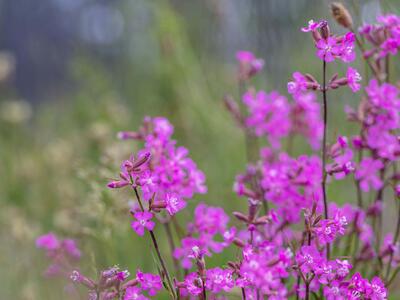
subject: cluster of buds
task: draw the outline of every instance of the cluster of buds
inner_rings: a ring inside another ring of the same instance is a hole
[[[305,229],[305,233],[307,236],[307,243],[310,244],[311,242],[312,235],[314,234],[315,230],[322,218],[322,214],[317,214],[317,204],[318,203],[314,202],[310,212],[310,210],[306,208],[304,215]]]
[[[137,159],[133,156],[123,162],[121,166],[120,179],[113,180],[106,185],[110,188],[121,188],[130,185],[133,187],[141,185],[141,174],[145,171],[147,167],[146,165],[149,161],[151,156],[149,152],[146,152],[141,155],[139,154]]]
[[[122,299],[122,297],[125,293],[128,288],[135,286],[140,282],[136,279],[126,281],[130,274],[127,270],[120,270],[118,266],[114,266],[100,273],[100,278],[96,281],[90,278],[83,275],[78,271],[74,270],[70,276],[70,278],[75,284],[80,284],[88,289],[89,291],[88,295],[90,300],[110,300],[119,297],[118,299]]]
[[[260,201],[250,198],[248,200],[248,214],[246,215],[240,212],[233,212],[233,215],[240,221],[246,224],[247,228],[249,232],[253,232],[258,228],[256,227],[264,225],[274,222],[272,221],[277,221],[274,211],[270,211],[267,215],[258,216]],[[243,248],[244,244],[240,239],[236,238],[233,241],[235,245]]]
[[[328,155],[333,161],[333,163],[327,165],[326,170],[327,174],[331,175],[335,175],[336,179],[340,179],[349,174],[355,171],[355,164],[352,160],[353,156],[353,153],[348,144],[347,138],[343,136],[339,136],[336,143],[333,144],[328,151]]]

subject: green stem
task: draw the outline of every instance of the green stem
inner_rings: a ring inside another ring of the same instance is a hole
[[[327,61],[323,60],[323,85],[322,89],[323,97],[323,120],[324,124],[323,129],[322,152],[321,157],[322,155],[322,181],[321,185],[322,189],[324,206],[324,215],[325,219],[328,219],[328,208],[326,190],[326,178],[327,176],[325,168],[326,168],[326,150],[327,128],[327,97],[326,74],[326,62]],[[329,261],[330,255],[330,246],[331,245],[327,244],[327,258]]]
[[[153,231],[149,229],[150,236],[159,261],[164,274],[167,280],[168,286],[170,290],[171,296],[172,294],[173,299],[177,299],[176,298],[171,278],[166,266],[165,262],[161,255],[157,240],[155,235]],[[140,207],[143,213],[145,211],[138,192],[137,188],[134,188],[135,194]]]

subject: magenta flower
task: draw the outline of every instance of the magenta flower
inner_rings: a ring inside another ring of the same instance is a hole
[[[192,295],[197,296],[195,295],[200,295],[202,292],[202,285],[203,285],[202,281],[199,277],[197,273],[190,273],[190,274],[186,276],[184,281],[187,291]]]
[[[294,72],[293,75],[292,74],[294,80],[289,82],[288,81],[287,88],[289,93],[294,95],[298,95],[300,93],[305,92],[308,88],[308,81],[306,77],[302,74],[299,72]]]
[[[347,63],[354,61],[356,57],[355,48],[355,44],[356,38],[354,33],[350,32],[348,32],[343,36],[339,45],[340,49],[339,58],[343,61]]]
[[[81,257],[81,253],[75,241],[76,240],[68,239],[64,239],[62,242],[62,248],[72,257],[78,259]]]
[[[362,80],[361,76],[356,69],[349,67],[347,71],[346,76],[348,83],[348,85],[353,92],[357,92],[361,87],[360,81]]]
[[[141,236],[145,235],[144,234],[144,229],[146,229],[150,231],[154,229],[155,225],[155,223],[151,220],[153,216],[153,214],[145,211],[146,212],[138,212],[134,213],[134,218],[135,216],[136,220],[131,222],[131,226],[136,233]]]
[[[315,246],[302,246],[300,250],[296,255],[296,261],[300,268],[303,273],[307,273],[311,271],[317,267],[323,260],[322,256],[321,255]]]
[[[340,48],[337,43],[337,40],[333,37],[329,37],[326,39],[321,39],[316,43],[317,51],[317,56],[321,59],[327,61],[325,62],[330,62],[334,61],[335,57],[341,54]]]
[[[236,54],[236,59],[238,60],[239,64],[239,78],[242,80],[246,80],[255,75],[261,71],[264,65],[264,60],[256,58],[254,54],[252,52],[246,51],[238,51]]]
[[[147,290],[149,295],[151,296],[155,296],[162,288],[162,284],[160,276],[158,275],[153,274],[149,273],[142,273],[139,269],[137,272],[137,278],[143,290]]]
[[[36,246],[39,248],[41,248],[49,250],[54,250],[60,247],[60,243],[58,239],[55,234],[50,232],[50,233],[40,236],[36,239]]]
[[[355,173],[355,178],[360,181],[360,185],[361,189],[365,192],[369,192],[371,185],[374,190],[380,189],[383,185],[382,180],[378,176],[377,172],[385,166],[380,160],[375,160],[369,157],[365,157],[360,163]]]
[[[207,289],[211,291],[213,293],[218,293],[221,291],[229,292],[234,286],[234,281],[232,275],[232,270],[224,270],[220,268],[214,268],[212,269],[208,269],[206,273],[206,282],[205,284]]]
[[[314,22],[313,20],[309,20],[309,21],[306,27],[302,27],[301,30],[301,31],[305,32],[309,32],[317,30],[320,27],[321,23],[322,22]]]
[[[368,299],[374,300],[378,300],[387,299],[387,290],[384,285],[384,284],[380,278],[375,276],[371,281],[371,282],[368,289],[367,290],[367,295]]]
[[[166,204],[166,209],[171,216],[175,214],[181,210],[186,207],[186,202],[176,195],[175,194],[167,193],[166,196],[165,200]]]
[[[286,98],[275,91],[268,94],[264,91],[260,91],[255,94],[249,91],[243,95],[243,102],[246,106],[248,108],[249,114],[245,121],[247,127],[254,130],[255,135],[260,136],[266,136],[273,148],[279,148],[280,144],[280,139],[288,135],[291,124],[289,116],[290,111],[290,107]]]
[[[128,287],[125,292],[124,298],[122,299],[127,300],[148,300],[150,299],[142,295],[140,288],[139,288],[135,286],[131,286],[133,287]]]

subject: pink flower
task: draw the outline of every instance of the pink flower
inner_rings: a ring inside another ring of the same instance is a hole
[[[56,235],[55,234],[50,232],[50,233],[40,236],[36,239],[36,246],[39,248],[41,248],[49,250],[54,250],[60,247],[60,243]]]
[[[289,93],[294,95],[298,95],[298,94],[307,90],[308,88],[307,82],[308,83],[307,79],[304,75],[299,72],[294,72],[292,76],[293,76],[294,81],[292,81],[288,82],[287,87]]]
[[[64,239],[62,242],[62,248],[72,257],[78,259],[81,257],[81,253],[79,249],[76,244],[75,240],[69,239]]]
[[[124,298],[122,299],[127,300],[149,300],[149,299],[141,294],[141,292],[140,288],[134,286],[132,287],[128,287],[125,292]]]
[[[151,220],[153,216],[153,214],[145,211],[146,212],[138,212],[134,213],[134,218],[135,216],[136,220],[131,222],[131,226],[138,235],[143,236],[144,234],[144,230],[145,228],[150,231],[154,229],[155,225],[155,223]]]
[[[232,275],[232,270],[224,270],[220,268],[215,268],[211,269],[208,269],[206,273],[206,288],[214,293],[218,293],[221,291],[229,292],[234,286],[234,281]]]
[[[248,51],[239,51],[236,53],[236,57],[239,63],[239,77],[241,80],[245,80],[255,75],[261,71],[264,65],[264,61],[261,59],[256,58],[254,54]]]
[[[369,157],[365,157],[360,163],[357,169],[355,174],[355,178],[360,181],[360,186],[363,191],[368,192],[371,186],[376,190],[380,189],[383,185],[382,180],[378,177],[377,172],[384,167],[383,163],[379,160],[375,160]]]
[[[162,288],[162,284],[160,276],[158,275],[153,274],[149,273],[142,273],[139,269],[137,272],[137,278],[143,290],[147,290],[149,295],[151,296],[155,296]]]
[[[355,49],[355,34],[351,32],[348,32],[343,36],[339,45],[340,49],[339,58],[346,63],[351,62],[356,58]]]
[[[341,52],[336,39],[332,37],[328,37],[327,39],[321,39],[316,43],[317,51],[317,56],[321,59],[327,61],[325,62],[330,62],[334,61],[335,57],[336,56],[340,55]]]
[[[317,30],[320,26],[321,22],[314,22],[313,20],[309,20],[309,21],[306,27],[302,27],[301,30],[301,31],[305,32],[309,32]]]
[[[386,289],[384,284],[380,278],[375,276],[371,281],[371,282],[368,289],[367,290],[367,295],[368,299],[374,300],[378,300],[387,299],[387,289]]]
[[[166,196],[165,200],[166,204],[166,209],[171,216],[175,214],[181,210],[186,207],[186,202],[176,195],[175,194],[167,193]]]
[[[187,290],[190,294],[196,296],[196,295],[200,295],[202,292],[202,285],[203,285],[202,281],[199,277],[197,273],[191,273],[185,277],[184,283]]]
[[[290,118],[289,120],[290,107],[286,98],[275,91],[268,93],[260,91],[255,94],[249,91],[243,95],[243,102],[246,106],[249,112],[249,115],[245,121],[247,127],[253,129],[256,136],[266,136],[273,148],[279,148],[280,144],[280,139],[288,135],[290,127]]]
[[[359,83],[362,79],[361,76],[356,69],[349,67],[346,74],[348,85],[353,92],[357,92],[361,88],[361,84]]]
[[[302,246],[300,250],[296,255],[296,261],[300,268],[303,273],[307,273],[314,269],[317,266],[323,261],[323,259],[321,255],[315,246]]]

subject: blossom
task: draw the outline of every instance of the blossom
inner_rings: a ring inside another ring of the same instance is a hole
[[[294,95],[294,102],[291,108],[290,116],[291,122],[291,133],[301,135],[306,137],[313,150],[318,150],[320,147],[323,134],[323,123],[321,119],[320,108],[317,98],[314,92],[308,92]]]
[[[386,299],[387,297],[387,290],[384,285],[384,284],[380,278],[376,276],[371,280],[371,282],[367,291],[367,297],[372,300],[379,300]]]
[[[339,58],[343,61],[347,63],[354,61],[355,57],[356,57],[355,50],[355,45],[356,37],[354,33],[352,32],[347,32],[341,39],[339,46],[340,47],[339,54]]]
[[[297,95],[302,92],[306,91],[308,87],[307,83],[308,81],[306,77],[302,74],[299,72],[294,72],[293,75],[292,74],[294,80],[289,82],[288,81],[287,88],[289,93],[292,94]]]
[[[122,299],[127,300],[148,300],[148,298],[142,295],[140,288],[139,288],[135,286],[131,286],[133,287],[128,287],[125,292],[124,298]]]
[[[323,244],[332,243],[336,238],[339,234],[344,236],[345,232],[345,229],[348,223],[346,217],[338,212],[337,212],[334,218],[335,219],[325,219],[320,221],[315,229],[316,234],[321,244]]]
[[[55,234],[50,232],[50,233],[40,236],[36,239],[36,246],[39,248],[41,248],[49,250],[54,250],[60,247],[60,243],[58,239]]]
[[[321,263],[323,260],[321,255],[315,246],[302,246],[300,250],[296,255],[296,261],[300,268],[303,273],[308,273]]]
[[[355,173],[355,178],[360,181],[360,187],[364,192],[368,192],[371,187],[376,190],[380,189],[383,185],[382,180],[378,177],[377,172],[384,167],[383,163],[379,160],[375,160],[369,157],[365,157],[360,163]]]
[[[236,54],[236,59],[238,60],[239,64],[239,79],[244,80],[248,79],[261,71],[264,65],[264,60],[255,57],[255,56],[252,52],[246,51],[238,51]]]
[[[136,220],[131,222],[131,226],[136,233],[141,236],[145,235],[144,234],[144,229],[151,231],[155,228],[155,223],[151,220],[153,216],[153,214],[149,212],[137,212],[133,214]]]
[[[186,276],[184,281],[187,291],[192,295],[200,295],[202,292],[203,287],[202,286],[203,284],[201,279],[199,278],[197,273],[191,273]]]
[[[313,20],[309,20],[309,21],[306,27],[302,27],[301,30],[301,31],[306,32],[314,31],[316,30],[320,27],[321,23],[322,22],[316,22]]]
[[[232,275],[232,270],[224,270],[220,268],[215,268],[211,269],[208,269],[206,273],[206,288],[214,293],[217,293],[223,290],[223,291],[227,292],[231,290],[234,286],[234,281]]]
[[[167,193],[166,196],[165,200],[166,204],[166,209],[171,216],[175,214],[181,210],[186,207],[186,202],[183,200],[178,196],[174,194]]]
[[[243,95],[243,102],[246,106],[249,112],[249,116],[246,118],[245,123],[247,127],[253,129],[256,136],[261,136],[263,135],[267,137],[270,143],[273,148],[278,148],[280,144],[280,139],[284,137],[289,133],[290,125],[289,112],[290,114],[290,108],[286,98],[275,91],[268,93],[261,91],[254,93],[250,91]]]
[[[149,295],[154,297],[157,293],[159,291],[162,289],[162,284],[160,276],[158,275],[153,274],[149,273],[142,273],[139,269],[137,272],[137,278],[143,290],[147,290]]]
[[[334,37],[328,37],[325,39],[321,39],[316,43],[317,51],[317,56],[321,59],[327,61],[325,62],[330,62],[334,61],[335,57],[336,56],[340,55],[341,51],[340,47],[338,46],[337,41]]]
[[[346,74],[348,85],[353,92],[357,92],[360,89],[361,85],[359,82],[362,80],[361,75],[353,68],[349,67]]]

